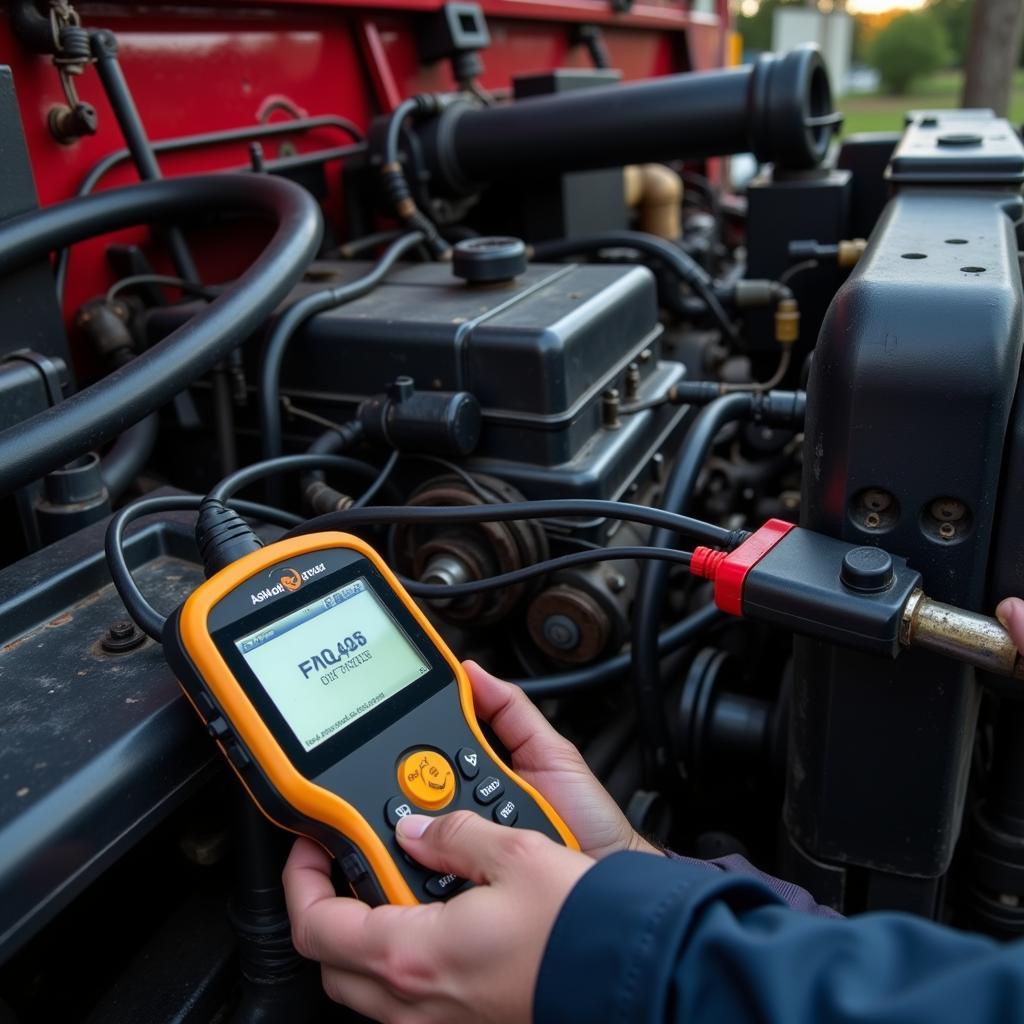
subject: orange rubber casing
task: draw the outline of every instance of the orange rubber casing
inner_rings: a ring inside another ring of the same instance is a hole
[[[473,736],[490,758],[534,800],[567,846],[579,850],[579,843],[545,798],[501,760],[483,734],[475,713],[471,685],[463,667],[387,565],[371,547],[355,536],[337,532],[323,532],[282,540],[245,556],[200,585],[183,604],[178,622],[181,643],[209,691],[224,710],[236,732],[273,787],[300,816],[326,825],[348,839],[365,857],[390,903],[410,906],[419,903],[376,830],[357,809],[341,797],[311,782],[295,768],[249,699],[213,641],[207,624],[210,611],[221,599],[260,572],[284,560],[330,548],[352,549],[367,558],[377,569],[444,658],[457,681],[461,711]],[[301,835],[305,832],[274,819],[263,807],[233,763],[232,767],[262,812],[278,826]]]

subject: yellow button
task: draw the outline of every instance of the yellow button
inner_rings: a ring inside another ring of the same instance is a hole
[[[443,755],[431,750],[419,750],[405,757],[399,765],[398,774],[398,782],[404,794],[419,807],[428,810],[438,810],[446,806],[454,797],[456,784],[455,775],[451,765]]]

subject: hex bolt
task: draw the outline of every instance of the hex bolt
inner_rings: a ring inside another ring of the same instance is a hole
[[[864,519],[864,524],[867,529],[877,529],[881,523],[881,517],[877,512],[873,511],[867,514]]]
[[[605,577],[605,582],[611,592],[615,594],[618,594],[624,591],[627,585],[626,577],[620,573],[612,572]]]
[[[101,648],[107,653],[114,654],[125,653],[142,645],[146,639],[145,634],[130,620],[120,620],[111,624],[100,643]]]
[[[947,521],[941,524],[938,531],[940,536],[945,540],[950,540],[954,538],[956,534],[956,528],[952,522]]]

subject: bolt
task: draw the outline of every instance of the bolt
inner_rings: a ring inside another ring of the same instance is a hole
[[[605,429],[619,429],[622,423],[619,416],[620,402],[619,390],[613,388],[604,392],[602,396],[602,424]]]
[[[639,363],[645,364],[651,361],[653,357],[653,352],[649,349],[645,349],[641,351],[639,358]]]
[[[627,400],[632,401],[638,398],[641,381],[639,363],[633,362],[628,365],[626,372],[625,385],[625,396]]]
[[[879,527],[881,523],[881,518],[877,512],[870,512],[865,516],[864,523],[865,527],[869,529],[875,529]]]
[[[605,578],[605,582],[608,587],[614,594],[618,594],[624,591],[627,585],[627,579],[620,573],[609,573]]]
[[[963,519],[966,514],[966,506],[958,500],[949,498],[941,498],[933,501],[930,505],[929,509],[931,516],[937,520],[947,522],[957,522]]]
[[[579,627],[572,619],[563,614],[556,614],[547,617],[543,624],[543,634],[546,641],[554,648],[558,650],[569,651],[577,647],[581,639]]]
[[[140,631],[131,620],[119,620],[110,625],[105,635],[101,640],[101,647],[105,652],[113,654],[124,653],[136,648],[146,641],[145,634]]]
[[[657,451],[651,459],[652,475],[654,482],[659,483],[663,480],[665,468],[665,457],[663,453]]]
[[[952,540],[956,533],[956,528],[952,522],[943,522],[939,527],[939,535],[945,540]]]

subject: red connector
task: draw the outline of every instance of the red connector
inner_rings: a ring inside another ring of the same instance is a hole
[[[739,617],[743,611],[742,599],[744,582],[751,569],[794,528],[794,524],[776,519],[770,519],[737,548],[730,552],[716,550],[702,546],[695,548],[690,565],[690,573],[715,583],[715,602],[718,609]]]

